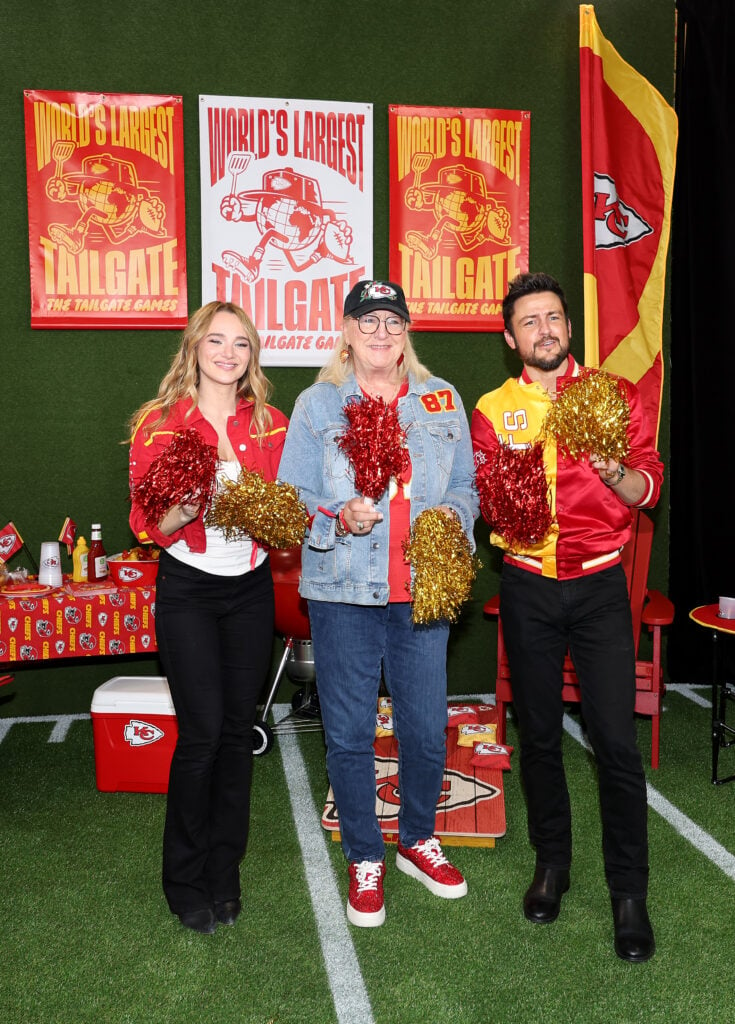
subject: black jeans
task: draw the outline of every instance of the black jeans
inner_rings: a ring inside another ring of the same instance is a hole
[[[513,701],[519,724],[521,744],[521,770],[528,806],[529,834],[539,865],[550,867],[569,867],[572,851],[570,800],[562,758],[563,706],[561,694],[563,660],[568,647],[580,682],[582,713],[597,765],[606,879],[613,897],[643,897],[647,894],[648,864],[646,783],[634,725],[635,665],[631,616],[624,573],[620,564],[574,580],[552,580],[505,563],[502,576],[500,608],[512,679]]]
[[[161,660],[168,679],[178,723],[178,739],[171,764],[163,845],[163,888],[171,910],[176,913],[202,909],[220,901],[240,897],[239,863],[247,846],[252,765],[252,733],[258,698],[270,665],[273,628],[273,585],[268,560],[255,570],[236,577],[211,575],[189,566],[162,551],[157,583],[156,608],[156,634]]]

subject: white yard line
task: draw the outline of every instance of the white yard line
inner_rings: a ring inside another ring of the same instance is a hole
[[[649,805],[661,815],[681,836],[689,841],[696,849],[707,857],[711,862],[722,870],[731,880],[735,881],[735,856],[680,811],[672,804],[649,783],[647,787]]]
[[[374,1024],[373,1014],[346,918],[345,910],[327,849],[327,841],[321,826],[321,813],[314,804],[297,734],[279,734],[277,741],[283,764],[294,819],[327,975],[339,1024]],[[291,710],[285,705],[274,705],[273,710],[274,722]]]
[[[90,719],[90,713],[81,714],[71,714],[27,716],[0,719],[0,743],[4,740],[13,725],[18,724],[54,723],[54,727],[51,731],[47,743],[60,743],[65,741],[69,728],[74,721]]]
[[[711,708],[711,699],[702,696],[696,691],[705,690],[711,696],[711,684],[669,684],[666,684],[666,693],[675,692],[680,694],[694,703],[702,707]]]
[[[689,818],[680,811],[653,786],[647,782],[647,792],[648,804],[654,810],[683,838],[690,842],[693,846],[732,880],[735,881],[735,856]],[[578,742],[590,750],[589,744],[578,723],[566,713],[564,719],[564,729]]]

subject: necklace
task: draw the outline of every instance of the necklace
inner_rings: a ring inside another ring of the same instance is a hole
[[[385,389],[379,385],[377,388],[371,388],[356,375],[356,379],[363,392],[374,398],[382,398],[387,405],[391,405],[396,398],[403,384],[403,377],[391,388],[389,395],[382,393]]]

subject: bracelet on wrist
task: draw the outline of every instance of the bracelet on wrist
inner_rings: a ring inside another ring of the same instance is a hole
[[[349,528],[344,517],[344,507],[338,512],[335,527],[336,536],[345,536],[350,532]]]
[[[616,476],[611,480],[605,480],[606,485],[610,487],[615,487],[620,484],[626,475],[626,471],[625,466],[621,463],[619,463],[616,472]]]

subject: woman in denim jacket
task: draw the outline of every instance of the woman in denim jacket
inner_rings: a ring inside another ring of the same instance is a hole
[[[457,390],[420,365],[408,332],[409,314],[402,288],[392,282],[360,281],[345,300],[343,331],[339,346],[312,386],[296,399],[278,476],[297,487],[313,518],[302,552],[301,595],[308,600],[317,682],[327,745],[327,768],[339,815],[343,849],[349,864],[348,921],[363,928],[381,925],[385,918],[383,895],[385,848],[375,809],[374,742],[378,693],[383,677],[392,700],[395,733],[399,744],[400,812],[396,866],[442,898],[458,898],[467,892],[466,881],[444,856],[434,833],[436,807],[443,779],[447,714],[446,651],[450,625],[444,620],[421,626],[413,625],[410,598],[411,569],[401,548],[417,515],[435,506],[458,519],[471,543],[474,518],[478,515],[469,427]],[[337,443],[347,426],[344,405],[365,396],[379,397],[396,409],[411,462],[377,502],[357,494],[351,464]]]

